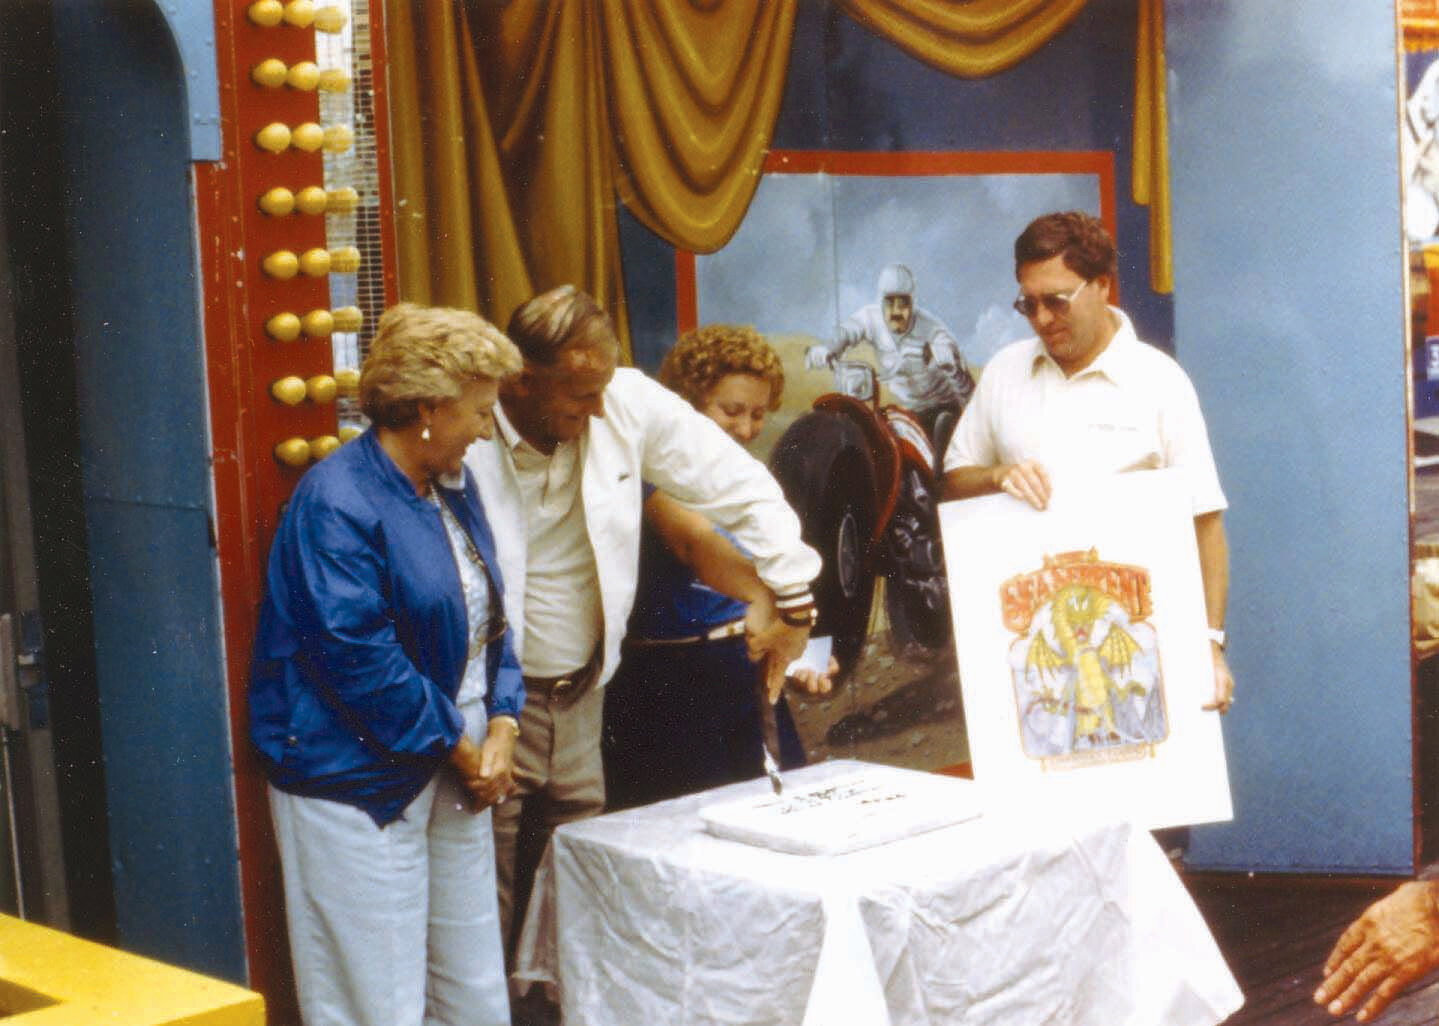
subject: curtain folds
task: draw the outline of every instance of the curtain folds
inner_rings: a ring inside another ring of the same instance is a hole
[[[756,188],[784,92],[797,0],[730,0],[720,3],[653,3],[648,0],[600,0],[606,45],[605,71],[613,104],[611,115],[618,150],[617,185],[627,207],[651,230],[680,248],[709,253],[723,246],[738,228]]]
[[[570,281],[594,295],[612,314],[628,351],[628,327],[618,239],[617,198],[652,231],[680,249],[709,253],[726,244],[743,218],[758,184],[784,91],[798,0],[507,0],[387,0],[389,100],[401,294],[409,300],[477,309],[503,327],[514,308],[537,291]],[[1032,54],[1076,17],[1086,0],[834,0],[841,9],[869,29],[937,68],[964,78],[996,74]],[[1167,163],[1164,121],[1162,0],[1141,0],[1133,181],[1136,201],[1150,204],[1154,285],[1169,281]]]
[[[958,77],[975,78],[996,74],[1026,58],[1071,22],[1087,0],[872,0],[837,0],[838,5],[857,21],[929,65]]]
[[[1135,84],[1135,111],[1133,131],[1131,188],[1134,203],[1149,207],[1150,286],[1155,293],[1169,294],[1173,292],[1172,225],[1169,183],[1166,76],[1164,41],[1163,0],[1139,0],[1138,38]]]
[[[676,246],[704,253],[720,248],[738,227],[756,188],[783,92],[797,0],[739,0],[686,4],[655,4],[640,0],[513,0],[505,5],[462,0],[391,0],[389,8],[391,112],[402,295],[414,301],[472,306],[503,325],[514,308],[535,291],[570,281],[599,298],[628,340],[618,238],[616,196],[649,228]]]

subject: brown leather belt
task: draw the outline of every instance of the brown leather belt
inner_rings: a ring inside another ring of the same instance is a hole
[[[566,674],[552,677],[538,677],[524,676],[523,681],[528,695],[558,700],[567,703],[572,703],[592,686],[599,674],[600,658],[598,649],[587,664]]]

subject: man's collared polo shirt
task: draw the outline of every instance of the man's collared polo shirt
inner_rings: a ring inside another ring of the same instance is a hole
[[[1039,338],[1009,344],[985,365],[974,398],[964,413],[944,457],[945,472],[968,466],[992,466],[1036,460],[1054,474],[1098,477],[1140,469],[1178,468],[1188,481],[1194,515],[1226,509],[1198,398],[1185,372],[1170,356],[1139,340],[1126,314],[1111,306],[1120,326],[1107,346],[1090,365],[1069,378],[1048,354]]]
[[[497,404],[495,411],[498,444],[508,446],[522,494],[528,539],[528,571],[525,576],[525,642],[521,648],[523,673],[530,677],[558,677],[586,665],[598,644],[602,623],[596,562],[586,526],[581,493],[581,442],[562,442],[548,457],[524,440]]]

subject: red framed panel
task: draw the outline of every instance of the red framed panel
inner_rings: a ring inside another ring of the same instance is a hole
[[[194,166],[216,513],[215,532],[219,564],[245,936],[250,986],[265,995],[270,1022],[297,1021],[282,901],[282,886],[269,815],[265,783],[247,736],[246,685],[268,549],[282,506],[307,466],[291,467],[277,460],[274,447],[283,440],[337,434],[335,403],[306,400],[290,407],[270,395],[273,381],[291,375],[304,379],[334,373],[333,351],[327,336],[280,342],[266,333],[266,321],[277,313],[331,309],[329,279],[298,274],[285,281],[266,275],[261,263],[269,253],[327,248],[325,215],[295,212],[281,216],[262,212],[258,197],[277,185],[298,193],[301,188],[324,185],[323,154],[292,147],[275,154],[256,145],[255,134],[272,122],[288,126],[321,121],[316,91],[257,85],[251,69],[268,58],[290,65],[316,59],[315,28],[283,24],[265,28],[248,18],[248,0],[215,0],[215,24],[223,145],[222,160]],[[394,231],[383,101],[383,24],[378,2],[370,15],[377,152],[383,277],[387,302],[395,298]]]
[[[884,177],[1002,174],[1092,174],[1098,177],[1101,203],[1100,217],[1111,235],[1117,237],[1114,155],[1111,151],[914,151],[900,152],[770,150],[761,168],[764,174],[819,174]],[[675,259],[677,330],[678,335],[698,327],[698,304],[694,253],[678,250]],[[1111,291],[1111,301],[1119,302],[1117,281]]]

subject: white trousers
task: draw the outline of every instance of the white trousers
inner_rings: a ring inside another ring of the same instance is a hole
[[[509,1026],[510,1020],[498,915],[491,813],[471,814],[459,781],[446,765],[406,809],[403,818],[380,830],[364,811],[343,803],[288,794],[271,787],[269,794],[284,883],[288,928],[302,1021],[310,1026]],[[482,700],[461,706],[469,736],[482,741],[487,723]]]

